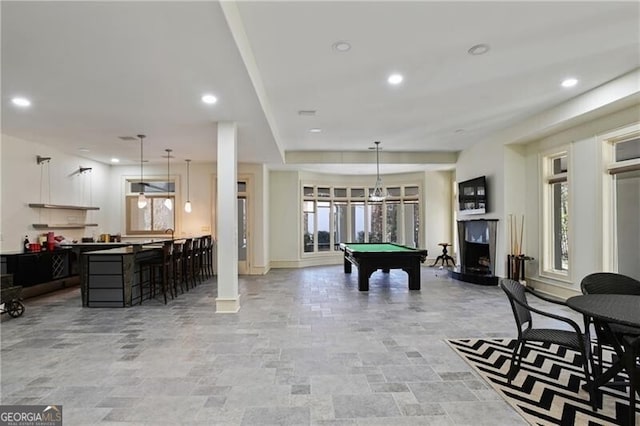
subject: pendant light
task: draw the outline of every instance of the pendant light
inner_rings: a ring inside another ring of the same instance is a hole
[[[376,160],[376,180],[374,188],[372,192],[370,193],[369,200],[375,202],[380,202],[385,200],[388,196],[387,192],[384,188],[379,172],[379,146],[380,142],[375,140]]]
[[[142,134],[136,135],[140,140],[140,181],[141,191],[139,194],[137,204],[139,209],[144,209],[147,205],[147,200],[144,193],[143,169],[143,140],[146,136]]]
[[[169,188],[170,184],[170,161],[172,149],[164,149],[167,153],[167,184],[166,182],[167,188],[167,197],[164,201],[164,204],[167,209],[172,210],[173,206],[173,202],[170,196]]]
[[[185,203],[184,208],[185,212],[190,213],[191,213],[192,209],[192,205],[191,204],[189,195],[190,177],[190,170],[189,168],[191,160],[190,159],[186,159],[187,167],[187,200]]]

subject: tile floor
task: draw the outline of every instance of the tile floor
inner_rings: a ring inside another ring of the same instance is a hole
[[[515,324],[506,298],[498,287],[485,287],[451,280],[438,269],[422,268],[422,291],[408,291],[405,272],[373,273],[369,292],[357,291],[357,273],[344,274],[340,265],[293,270],[275,269],[265,276],[240,277],[241,309],[238,314],[215,314],[216,279],[212,279],[164,306],[159,300],[126,309],[82,308],[78,288],[26,301],[26,313],[15,320],[3,314],[1,326],[1,404],[63,404],[64,425],[146,425],[309,425],[518,425],[526,423],[443,342],[444,338],[515,336]]]

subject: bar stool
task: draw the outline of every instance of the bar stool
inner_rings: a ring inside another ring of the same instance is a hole
[[[207,249],[207,253],[206,258],[208,262],[209,272],[210,270],[210,276],[214,276],[215,275],[214,266],[214,242],[213,237],[209,234],[208,239],[209,243]]]
[[[208,279],[213,275],[212,264],[212,238],[211,234],[206,236],[202,237],[203,241],[201,262],[202,260],[202,269]]]
[[[172,300],[177,296],[174,294],[173,287],[171,283],[172,273],[172,255],[173,255],[172,251],[173,245],[171,241],[168,241],[163,244],[162,252],[163,254],[161,265],[161,287],[163,294],[165,305],[167,302],[167,292],[170,295]]]
[[[184,241],[182,253],[182,282],[184,283],[187,290],[188,291],[190,283],[192,288],[196,287],[195,286],[195,280],[193,274],[193,239],[189,238]]]
[[[206,266],[206,262],[205,255],[206,257],[207,236],[200,236],[199,257],[199,273],[201,280],[201,282],[208,277]]]
[[[197,266],[199,271],[198,275],[202,283],[207,277],[208,279],[206,268],[206,258],[205,260],[206,254],[207,238],[208,237],[204,236],[199,237],[198,258],[198,264]]]
[[[156,273],[159,272],[160,282],[160,288],[163,294],[165,305],[167,302],[167,291],[169,291],[173,300],[174,297],[169,285],[170,270],[172,262],[171,259],[171,242],[165,242],[162,247],[161,257],[142,261],[139,264],[141,297],[140,302],[141,305],[144,295],[144,272],[147,271],[149,278],[148,282],[149,292],[149,299],[155,299],[158,282]]]
[[[440,259],[442,262],[442,266],[445,266],[445,262],[446,262],[446,266],[449,266],[449,261],[453,262],[452,263],[452,266],[455,266],[455,261],[452,257],[448,255],[447,247],[452,245],[448,243],[439,243],[438,245],[442,246],[443,248],[442,254],[437,257],[435,261],[431,266],[432,267],[436,266],[436,265]]]
[[[201,245],[202,239],[199,237],[193,239],[192,251],[191,256],[191,272],[193,279],[194,286],[201,282],[202,282],[201,271],[201,258],[202,260],[201,251]]]
[[[140,292],[140,299],[139,304],[141,305],[143,300],[145,297],[145,289],[148,296],[148,299],[152,299],[155,295],[155,286],[153,280],[153,272],[154,266],[152,262],[146,261],[139,261],[138,264],[138,281]],[[147,281],[144,277],[148,277]]]
[[[173,241],[172,246],[172,278],[173,290],[176,298],[178,294],[178,284],[183,295],[185,291],[183,284],[183,242],[179,242]],[[187,289],[188,292],[188,286]]]

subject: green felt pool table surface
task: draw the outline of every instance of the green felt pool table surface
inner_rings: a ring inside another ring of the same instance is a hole
[[[353,251],[362,252],[402,252],[400,251],[411,252],[417,250],[415,249],[391,243],[347,243],[343,245]]]

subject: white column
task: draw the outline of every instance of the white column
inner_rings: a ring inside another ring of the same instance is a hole
[[[238,250],[237,185],[237,128],[235,122],[218,122],[217,155],[217,194],[216,211],[217,245],[216,250],[217,254],[218,274],[217,280],[218,294],[216,301],[216,313],[235,313],[239,311],[240,305],[238,287]]]

